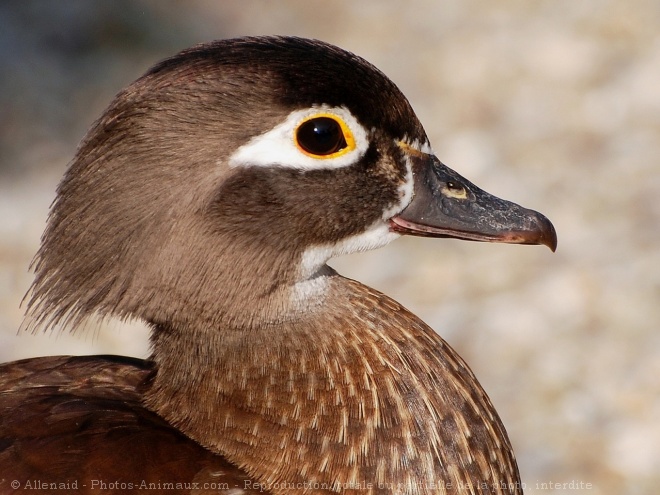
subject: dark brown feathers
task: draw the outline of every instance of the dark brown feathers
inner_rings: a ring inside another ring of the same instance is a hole
[[[0,365],[0,493],[123,493],[220,494],[245,489],[245,493],[258,493],[250,490],[249,478],[234,466],[191,441],[160,418],[142,406],[139,388],[152,370],[145,361],[111,356],[57,357],[31,359]]]

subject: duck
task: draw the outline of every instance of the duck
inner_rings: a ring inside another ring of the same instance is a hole
[[[212,41],[194,46],[160,62],[118,94],[84,137],[59,186],[33,266],[35,278],[27,297],[26,324],[29,329],[79,329],[92,317],[143,320],[150,328],[151,355],[146,359],[110,355],[37,357],[0,365],[0,494],[38,489],[45,493],[290,494],[295,493],[400,494],[522,493],[523,486],[510,440],[492,402],[465,361],[433,329],[388,296],[337,273],[327,263],[332,257],[379,248],[404,235],[547,246],[555,251],[558,237],[552,224],[544,215],[491,195],[440,162],[408,100],[389,78],[363,58],[322,41],[280,35]]]

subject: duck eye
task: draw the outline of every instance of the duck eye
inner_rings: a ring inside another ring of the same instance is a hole
[[[335,118],[330,116],[316,116],[303,121],[296,130],[295,137],[296,143],[301,150],[307,154],[316,157],[329,158],[345,150],[349,150],[353,141],[352,135],[346,126]]]

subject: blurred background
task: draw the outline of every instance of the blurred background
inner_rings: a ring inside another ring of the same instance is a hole
[[[24,0],[0,3],[0,361],[50,354],[114,353],[147,356],[146,332],[139,323],[99,325],[81,335],[32,335],[18,331],[22,318],[20,303],[31,282],[28,264],[36,251],[57,184],[84,133],[116,93],[155,62],[197,42],[244,35],[289,34],[323,39],[362,55],[389,75],[408,97],[425,126],[436,153],[448,165],[492,193],[545,213],[555,224],[560,240],[556,254],[542,247],[491,245],[455,241],[404,238],[381,250],[336,260],[332,264],[342,273],[386,292],[426,320],[467,360],[490,395],[511,436],[528,494],[584,491],[593,494],[654,494],[660,485],[660,119],[660,3],[655,0],[544,0],[350,1],[226,1],[71,0],[66,2]]]

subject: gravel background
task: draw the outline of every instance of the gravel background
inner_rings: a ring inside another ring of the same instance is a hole
[[[440,158],[488,191],[545,213],[555,224],[560,238],[556,255],[541,247],[492,245],[405,238],[383,249],[334,261],[336,268],[395,297],[437,329],[469,362],[491,396],[508,429],[518,457],[527,493],[644,494],[660,491],[660,8],[656,0],[421,1],[234,1],[81,1],[56,2],[26,0],[0,3],[0,361],[47,354],[119,353],[145,356],[145,331],[140,325],[105,324],[80,336],[16,334],[23,314],[18,305],[32,278],[26,269],[37,247],[56,185],[85,130],[117,92],[156,61],[198,41],[250,34],[292,34],[323,39],[358,53],[378,66],[400,86],[418,113]]]

